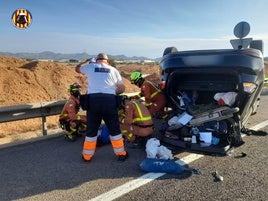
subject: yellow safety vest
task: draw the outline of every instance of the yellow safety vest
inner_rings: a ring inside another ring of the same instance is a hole
[[[133,119],[132,123],[135,123],[141,121],[139,122],[143,121],[147,121],[152,119],[151,115],[149,116],[143,116],[141,110],[139,106],[136,102],[133,102],[138,112],[139,117]]]

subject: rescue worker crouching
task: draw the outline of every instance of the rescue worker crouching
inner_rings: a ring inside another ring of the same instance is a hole
[[[71,141],[73,141],[78,137],[82,136],[82,133],[85,132],[86,128],[86,117],[87,116],[78,114],[78,113],[80,109],[80,101],[79,99],[80,95],[81,87],[78,83],[74,83],[69,86],[68,91],[70,93],[70,97],[69,98],[65,104],[59,117],[59,122],[62,129],[65,130],[66,134],[65,133],[65,138]]]
[[[166,105],[166,98],[164,94],[162,93],[160,89],[151,82],[143,78],[141,73],[137,71],[133,71],[135,72],[131,73],[130,78],[131,83],[136,85],[137,86],[141,89],[141,92],[137,95],[131,98],[138,99],[144,96],[145,100],[145,105],[148,109],[150,113],[153,117],[165,119],[164,120],[169,116],[165,113],[164,109]]]
[[[150,113],[143,103],[141,101],[137,100],[132,100],[128,97],[124,95],[121,102],[121,106],[119,109],[119,114],[120,128],[123,135],[127,142],[128,142],[127,147],[130,148],[138,148],[145,147],[145,146],[147,139],[151,137],[154,131],[152,117]]]

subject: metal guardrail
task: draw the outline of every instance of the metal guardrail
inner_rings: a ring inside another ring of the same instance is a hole
[[[59,100],[61,101],[57,101],[38,103],[34,103],[26,104],[11,106],[0,107],[0,123],[15,121],[28,119],[35,118],[42,118],[42,126],[43,136],[47,135],[47,131],[46,118],[48,116],[57,115],[61,113],[63,107],[67,101],[68,100]],[[125,95],[132,96],[137,94],[139,92],[136,92],[132,93],[125,93]]]
[[[42,118],[42,127],[43,135],[47,135],[47,131],[46,118],[48,116],[57,115],[61,113],[63,107],[66,102],[66,100],[61,100],[59,101],[47,102],[43,103],[39,103],[27,104],[12,106],[0,107],[0,123],[21,120],[29,119],[38,117]]]

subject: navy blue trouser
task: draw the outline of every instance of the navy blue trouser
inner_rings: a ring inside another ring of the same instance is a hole
[[[115,95],[98,93],[99,94],[90,94],[88,99],[87,118],[87,135],[88,137],[92,137],[96,136],[102,120],[104,120],[105,123],[108,129],[111,136],[115,136],[116,135],[121,134],[118,112],[117,108],[116,97]]]

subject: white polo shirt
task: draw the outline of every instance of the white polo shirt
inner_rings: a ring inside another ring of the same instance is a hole
[[[120,83],[122,83],[122,78],[119,72],[116,68],[111,66],[104,63],[90,63],[90,64],[80,67],[80,71],[87,76],[88,80],[88,84],[87,91],[88,94],[99,93],[112,94],[116,95],[116,85]]]

